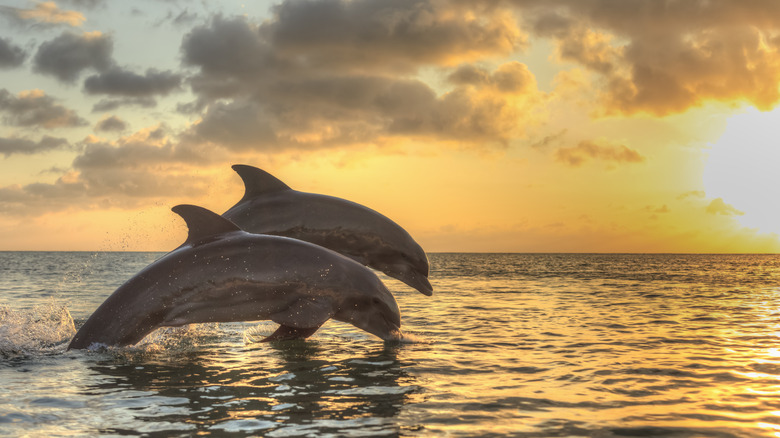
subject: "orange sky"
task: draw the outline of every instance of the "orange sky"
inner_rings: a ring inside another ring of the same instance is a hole
[[[222,213],[242,197],[242,183],[229,165],[242,162],[266,169],[295,189],[344,197],[375,209],[404,226],[427,251],[574,252],[780,252],[779,150],[780,3],[708,1],[504,0],[483,7],[459,0],[324,0],[265,2],[110,2],[105,0],[44,2],[17,0],[0,5],[0,250],[171,250],[186,238],[184,224],[169,208],[180,203],[198,204]]]

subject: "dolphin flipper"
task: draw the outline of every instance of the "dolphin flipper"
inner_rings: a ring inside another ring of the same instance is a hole
[[[304,339],[309,337],[315,333],[319,328],[320,326],[309,328],[295,328],[283,324],[271,335],[261,340],[261,342],[268,342],[286,340]]]
[[[271,315],[269,319],[283,326],[287,326],[298,329],[304,329],[321,326],[336,313],[334,307],[329,298],[320,296],[321,297],[302,298],[297,300],[290,306],[286,309]]]

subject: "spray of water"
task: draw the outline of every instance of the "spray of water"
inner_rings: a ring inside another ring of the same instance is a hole
[[[63,351],[76,332],[73,320],[66,305],[51,299],[46,304],[38,305],[30,309],[13,310],[7,305],[0,306],[0,357],[6,357],[55,353]]]

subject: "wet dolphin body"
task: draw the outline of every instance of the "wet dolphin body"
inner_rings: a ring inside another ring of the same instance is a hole
[[[373,210],[357,203],[331,196],[296,191],[263,170],[248,165],[233,165],[233,169],[239,174],[245,185],[245,194],[241,200],[222,215],[248,232],[291,237],[320,245],[345,255],[365,265],[383,272],[389,276],[400,280],[424,294],[431,296],[433,289],[428,279],[429,265],[425,252],[404,229],[388,218]]]
[[[253,234],[242,231],[233,223],[206,209],[189,205],[180,205],[172,209],[187,222],[189,233],[186,243],[145,268],[117,289],[89,318],[71,341],[69,349],[87,348],[94,343],[110,346],[134,345],[157,328],[165,326],[179,326],[190,323],[271,320],[280,324],[279,329],[265,340],[308,337],[330,318],[350,323],[385,340],[397,339],[400,335],[400,314],[396,301],[373,271],[354,261],[335,252],[307,242],[278,236]]]

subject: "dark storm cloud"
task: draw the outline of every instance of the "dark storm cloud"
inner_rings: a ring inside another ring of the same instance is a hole
[[[647,112],[658,115],[680,112],[708,101],[746,101],[762,109],[769,109],[780,100],[780,36],[780,3],[768,0],[737,2],[722,0],[701,1],[609,0],[512,0],[533,33],[556,40],[559,58],[580,64],[602,76],[602,102],[608,112],[626,113]]]
[[[20,47],[15,45],[10,39],[0,38],[0,68],[10,68],[20,66],[24,61],[27,55],[25,51]]]
[[[182,77],[177,74],[167,71],[160,72],[153,69],[148,69],[145,75],[141,75],[117,68],[113,68],[107,71],[85,78],[84,89],[89,94],[103,94],[133,97],[146,97],[154,95],[165,95],[180,88]]]
[[[36,72],[51,75],[64,82],[74,83],[82,71],[90,68],[100,71],[108,70],[114,63],[112,58],[113,46],[113,41],[110,36],[96,32],[79,34],[71,32],[65,32],[51,40],[42,43],[33,59],[33,67]]]
[[[112,115],[102,119],[96,124],[95,129],[97,131],[124,131],[127,127],[127,123],[118,117]]]
[[[87,125],[87,121],[78,116],[76,112],[56,103],[55,99],[38,90],[25,91],[15,96],[3,88],[0,92],[0,112],[4,113],[3,120],[7,125],[32,127],[38,126],[50,129],[56,128],[82,126]]]
[[[69,146],[68,142],[63,138],[56,138],[48,136],[44,136],[38,142],[23,138],[8,138],[0,137],[0,154],[7,158],[11,155],[17,154],[26,155],[31,155],[57,149],[61,149]]]

